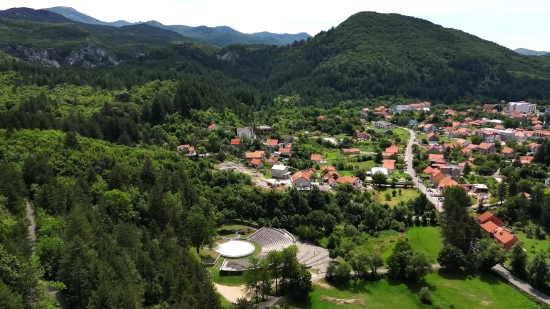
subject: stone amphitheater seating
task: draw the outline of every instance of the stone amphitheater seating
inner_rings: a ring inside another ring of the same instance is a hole
[[[264,227],[260,229],[250,236],[248,240],[255,242],[263,248],[257,258],[264,258],[268,252],[273,251],[278,251],[288,247],[295,244],[295,238],[289,233],[285,230]]]

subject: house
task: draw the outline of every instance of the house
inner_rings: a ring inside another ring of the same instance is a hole
[[[534,158],[533,156],[521,156],[520,159],[521,164],[531,164]]]
[[[481,143],[478,147],[479,152],[483,154],[492,154],[496,152],[496,147],[492,144],[484,142],[485,143]]]
[[[274,150],[278,148],[279,147],[277,139],[267,139],[265,143],[265,146],[271,150]]]
[[[278,154],[279,156],[288,157],[292,156],[291,155],[291,148],[289,147],[281,147],[280,149],[279,147]]]
[[[274,132],[274,129],[272,127],[264,125],[261,125],[257,127],[257,131],[262,135],[266,135],[270,134]]]
[[[462,147],[466,147],[470,144],[469,143],[467,140],[463,139],[459,139],[455,142]]]
[[[249,159],[260,159],[264,157],[265,153],[264,151],[256,151],[254,152],[247,152],[246,154],[246,158]]]
[[[447,178],[447,176],[438,169],[433,169],[430,175],[430,181],[433,185],[438,186],[439,186],[441,181],[445,178]]]
[[[515,157],[515,152],[513,148],[509,147],[504,147],[501,152],[502,154],[503,155],[508,158],[512,158]]]
[[[480,135],[483,139],[484,142],[489,143],[493,143],[500,142],[501,140],[501,134],[498,130],[490,129],[480,129],[477,133],[477,135]]]
[[[377,121],[374,123],[374,127],[377,129],[387,130],[392,128],[393,126],[392,124],[386,121]]]
[[[237,137],[239,138],[243,138],[254,139],[255,137],[253,130],[251,127],[245,127],[243,128],[237,128]]]
[[[399,148],[400,147],[393,145],[389,147],[385,150],[386,153],[390,153],[396,155],[399,153]]]
[[[366,141],[370,139],[370,134],[368,134],[368,133],[364,131],[365,132],[361,132],[358,130],[356,130],[356,137],[359,141],[360,140]]]
[[[425,124],[422,129],[425,133],[432,133],[437,131],[437,128],[432,124]]]
[[[493,236],[493,233],[500,227],[491,221],[487,221],[479,226],[483,229],[484,233],[490,236]]]
[[[534,153],[539,149],[540,145],[536,143],[531,143],[530,142],[529,147],[530,152]]]
[[[208,125],[208,130],[211,131],[217,130],[219,127],[220,126],[214,123],[212,124],[209,126]]]
[[[461,175],[461,170],[459,166],[453,165],[446,165],[448,166],[444,166],[440,167],[441,172],[445,174],[446,176],[451,178],[454,179],[459,178]]]
[[[329,182],[329,184],[331,183],[331,179],[334,179],[336,174],[336,176],[340,176],[338,172],[334,170],[333,171],[329,171],[322,175],[322,178],[324,182]]]
[[[272,178],[281,179],[285,179],[289,178],[291,173],[289,171],[288,167],[283,165],[275,165],[271,168]]]
[[[327,119],[327,117],[323,115],[321,115],[316,118],[320,121],[323,121]]]
[[[445,162],[444,155],[445,154],[429,154],[429,161],[432,163],[438,163]]]
[[[444,178],[440,180],[438,186],[441,188],[443,188],[451,186],[455,186],[459,185],[456,181],[449,177],[445,176]]]
[[[431,174],[431,173],[434,169],[433,167],[430,166],[426,167],[423,171],[423,173],[427,174]]]
[[[311,188],[310,173],[306,171],[300,171],[292,175],[291,180],[290,182],[292,187],[303,190],[308,190]]]
[[[426,147],[426,153],[431,154],[436,154],[440,153],[440,147],[438,146],[432,145],[430,145]]]
[[[382,165],[382,167],[386,169],[390,175],[394,173],[393,172],[395,169],[395,160],[383,160]]]
[[[437,135],[435,134],[437,133],[432,132],[428,134],[427,135],[427,140],[430,141],[437,141],[439,139]]]
[[[262,168],[264,167],[264,163],[258,158],[256,158],[251,160],[249,165],[254,168]]]
[[[493,237],[494,241],[505,249],[509,250],[510,249],[517,243],[519,242],[519,239],[511,232],[505,229],[501,228],[500,228],[493,232]]]
[[[476,222],[481,225],[489,221],[493,221],[492,222],[500,227],[504,226],[504,222],[497,217],[495,215],[488,211],[485,212],[476,218]]]
[[[546,178],[544,184],[545,182],[545,187],[548,187],[546,188],[550,187],[550,178]]]
[[[178,145],[177,148],[178,152],[187,152],[188,155],[194,155],[196,154],[195,149],[193,146],[187,145]]]
[[[414,128],[418,127],[419,124],[418,121],[417,121],[413,119],[411,119],[410,121],[409,119],[408,125],[409,127],[413,127]]]
[[[278,157],[274,157],[276,156],[272,157],[268,159],[266,159],[266,163],[273,164],[275,165],[279,163]]]
[[[237,139],[231,139],[230,143],[232,144],[230,145],[237,147],[241,147],[243,144],[241,139],[239,138],[235,138]]]
[[[370,111],[370,109],[368,108],[362,108],[361,113],[363,116],[367,116]]]
[[[311,154],[310,159],[312,161],[315,163],[322,163],[322,155],[320,154]]]
[[[389,179],[389,173],[387,169],[379,167],[375,167],[371,169],[371,176],[377,173],[381,173],[385,175],[387,179],[388,177]]]
[[[353,155],[360,154],[360,149],[358,148],[352,148],[348,149],[345,148],[341,149],[341,153],[345,155]]]
[[[336,187],[341,184],[345,184],[347,183],[351,184],[354,188],[362,188],[363,186],[363,182],[358,177],[346,176],[341,176],[336,179],[332,178],[331,177],[332,181],[329,178],[329,183],[332,182],[331,184],[332,187]]]

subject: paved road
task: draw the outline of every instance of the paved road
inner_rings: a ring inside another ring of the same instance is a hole
[[[429,201],[431,201],[436,207],[439,212],[443,212],[442,204],[437,199],[426,192],[426,188],[419,178],[414,177],[415,173],[413,166],[413,157],[412,148],[415,143],[414,141],[416,137],[415,133],[411,130],[406,128],[402,128],[409,132],[410,136],[408,144],[406,150],[405,157],[407,161],[407,173],[413,177],[413,180],[419,190],[424,194],[425,194]]]
[[[550,305],[550,297],[534,288],[527,283],[523,281],[516,277],[512,274],[506,269],[500,265],[497,265],[492,268],[492,271],[496,273],[502,277],[510,283],[520,289],[528,293],[546,303]]]

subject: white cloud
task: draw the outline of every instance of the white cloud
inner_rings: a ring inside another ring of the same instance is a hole
[[[181,24],[193,26],[205,25],[210,26],[226,25],[247,33],[263,31],[296,33],[304,31],[313,35],[338,24],[359,11],[375,11],[385,13],[398,13],[423,18],[444,26],[459,29],[511,48],[523,47],[542,50],[550,50],[550,42],[547,38],[547,29],[550,29],[550,2],[546,0],[415,0],[386,0],[382,1],[364,0],[315,1],[293,0],[264,1],[252,0],[181,0],[129,1],[112,1],[98,0],[94,1],[42,0],[1,0],[0,9],[24,6],[34,8],[40,8],[63,5],[73,7],[81,12],[102,20],[111,21],[122,19],[134,22],[139,21],[156,20],[166,24]]]

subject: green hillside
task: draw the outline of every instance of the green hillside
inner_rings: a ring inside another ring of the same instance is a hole
[[[382,14],[370,12],[363,12],[354,15],[337,27],[321,33],[307,42],[293,44],[283,49],[267,49],[262,52],[248,51],[240,47],[228,47],[240,55],[236,67],[240,75],[259,70],[268,70],[267,87],[283,93],[297,92],[303,95],[313,94],[320,95],[326,100],[339,100],[376,97],[387,94],[408,96],[449,103],[454,100],[497,99],[546,98],[550,64],[548,59],[522,56],[506,48],[454,29],[447,29],[424,20],[395,14]],[[254,76],[250,76],[250,83],[258,79]]]
[[[382,14],[370,12],[362,12],[352,16],[337,27],[321,33],[307,41],[296,42],[286,46],[252,45],[231,45],[223,48],[209,47],[192,44],[166,46],[173,43],[192,40],[168,30],[142,25],[125,26],[120,28],[86,24],[50,24],[0,19],[0,23],[7,31],[0,32],[0,41],[34,47],[61,49],[63,54],[84,43],[94,42],[125,62],[115,70],[123,70],[125,75],[128,71],[150,72],[137,74],[132,79],[148,82],[158,78],[176,78],[184,73],[215,79],[216,83],[238,85],[272,96],[299,94],[306,105],[319,100],[330,106],[346,100],[366,100],[388,95],[444,103],[481,101],[494,102],[500,100],[531,100],[546,101],[550,96],[550,57],[527,57],[493,43],[457,30],[444,28],[421,19],[394,14]]]

